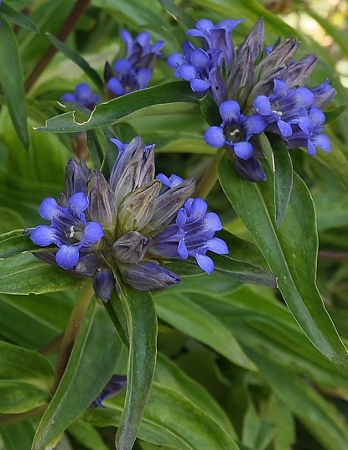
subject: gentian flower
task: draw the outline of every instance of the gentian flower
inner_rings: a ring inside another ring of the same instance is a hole
[[[59,206],[55,199],[49,197],[43,200],[39,209],[40,215],[45,219],[52,222],[50,226],[40,225],[30,231],[30,238],[36,244],[42,246],[47,246],[54,244],[59,247],[55,257],[58,265],[64,269],[71,269],[75,267],[79,260],[81,253],[90,253],[95,247],[97,242],[102,238],[104,233],[102,227],[99,223],[87,221],[84,212],[88,206],[88,198],[86,194],[78,192],[69,199],[67,207],[63,207]]]
[[[66,93],[61,97],[61,101],[67,101],[79,104],[81,106],[92,111],[101,100],[101,96],[94,93],[91,88],[87,83],[81,83],[76,86],[74,94],[70,93]]]
[[[222,147],[233,150],[238,157],[245,160],[249,159],[253,153],[253,146],[249,141],[253,134],[261,133],[266,128],[266,123],[263,117],[259,114],[255,114],[248,116],[241,114],[239,104],[235,101],[229,100],[222,103],[219,108],[220,114],[223,121],[220,127],[214,126],[210,127],[205,133],[204,138],[208,145],[215,147]]]
[[[282,138],[289,149],[297,144],[308,148],[309,154],[314,155],[317,146],[328,152],[330,148],[328,138],[322,133],[324,126],[325,116],[317,111],[330,102],[336,93],[327,80],[315,89],[304,86],[312,72],[317,61],[316,55],[307,55],[296,62],[294,58],[300,44],[295,38],[289,38],[284,41],[279,40],[272,46],[264,47],[264,23],[262,19],[257,22],[242,44],[237,49],[231,37],[233,30],[243,20],[225,20],[215,26],[211,20],[201,19],[196,23],[196,28],[188,31],[186,35],[203,39],[202,48],[197,48],[189,40],[183,43],[183,53],[175,53],[168,57],[167,64],[175,68],[175,76],[190,82],[191,89],[201,96],[210,95],[218,105],[222,121],[220,125],[216,123],[205,132],[204,139],[208,145],[233,150],[233,160],[235,168],[243,178],[253,182],[263,181],[267,178],[259,160],[264,156],[254,136],[263,132],[276,133]]]
[[[122,29],[121,36],[126,45],[127,52],[125,58],[118,59],[114,64],[114,72],[111,66],[107,63],[105,68],[104,75],[106,86],[113,95],[117,97],[128,93],[146,88],[151,79],[157,58],[162,56],[161,50],[165,42],[159,41],[152,45],[150,43],[150,35],[146,32],[140,33],[134,40],[128,31]]]
[[[220,254],[229,252],[224,241],[215,237],[215,232],[223,227],[216,213],[206,213],[207,206],[204,200],[190,198],[195,188],[193,179],[185,180],[176,175],[167,176],[160,174],[155,178],[154,145],[144,145],[140,137],[136,137],[127,145],[118,140],[112,140],[119,152],[108,181],[98,169],[89,170],[84,162],[68,161],[66,175],[66,193],[59,196],[58,202],[52,198],[45,199],[40,208],[40,215],[51,222],[50,226],[42,225],[26,231],[33,242],[41,246],[55,245],[59,248],[34,254],[48,263],[57,265],[74,275],[92,277],[94,290],[102,301],[107,302],[115,289],[120,290],[119,279],[137,289],[147,291],[163,289],[179,282],[181,277],[165,268],[165,261],[173,258],[180,259],[195,258],[199,266],[207,273],[212,273],[215,264],[205,252],[210,251]]]

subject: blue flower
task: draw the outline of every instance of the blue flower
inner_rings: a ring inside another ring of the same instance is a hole
[[[284,138],[291,136],[292,132],[291,124],[299,124],[307,119],[308,113],[308,108],[313,105],[314,95],[310,90],[304,87],[289,89],[286,83],[280,80],[274,80],[274,93],[269,97],[261,95],[256,98],[254,102],[254,107],[257,112],[263,116],[267,124],[266,131],[270,131],[278,133]]]
[[[98,407],[105,408],[103,401],[106,399],[116,395],[123,391],[127,384],[127,375],[113,375],[105,387],[97,398],[93,402],[90,407],[93,408]]]
[[[219,127],[215,126],[210,127],[205,133],[204,138],[207,144],[213,147],[224,147],[233,150],[238,157],[245,160],[249,159],[253,153],[253,146],[249,141],[253,134],[262,133],[266,126],[266,122],[262,116],[258,114],[254,114],[249,116],[241,115],[239,103],[233,100],[228,100],[220,104],[219,110],[222,119],[222,123]]]
[[[40,225],[30,231],[30,239],[36,244],[44,247],[54,244],[59,247],[55,257],[57,264],[65,270],[74,268],[78,263],[80,257],[80,253],[87,253],[93,251],[97,243],[104,235],[103,229],[99,223],[87,221],[84,212],[88,206],[88,198],[86,194],[82,193],[75,193],[68,201],[67,207],[59,206],[55,199],[49,197],[43,200],[40,206],[39,211],[40,215],[45,219],[51,222],[50,226],[44,225]]]
[[[107,87],[111,93],[118,97],[127,93],[143,89],[147,87],[151,79],[157,58],[162,56],[161,50],[164,44],[161,40],[152,45],[150,43],[150,35],[146,32],[140,33],[134,40],[128,31],[122,29],[121,36],[126,45],[126,54],[125,58],[118,59],[114,64],[114,68],[116,73],[112,73],[112,69],[110,68],[111,73],[105,79]]]
[[[94,93],[91,88],[87,83],[81,83],[75,87],[75,94],[69,93],[64,94],[61,98],[61,101],[67,101],[76,103],[83,107],[88,109],[92,111],[101,100],[101,96]]]
[[[320,147],[326,152],[331,152],[331,146],[330,139],[323,132],[325,119],[325,115],[320,109],[313,105],[309,110],[307,120],[300,123],[293,127],[293,134],[284,141],[287,143],[288,148],[307,147],[309,155],[313,156],[316,154],[316,147]]]
[[[214,264],[212,260],[206,253],[209,250],[218,254],[228,254],[228,248],[225,242],[215,236],[215,232],[222,229],[222,225],[218,216],[214,212],[206,213],[207,209],[207,204],[203,199],[199,198],[195,199],[189,198],[178,212],[175,223],[170,225],[153,238],[153,242],[150,247],[149,251],[164,257],[187,259],[189,257],[194,257],[202,270],[209,274],[214,270]]]

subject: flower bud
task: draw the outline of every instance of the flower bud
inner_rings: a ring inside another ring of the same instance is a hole
[[[66,181],[65,179],[66,192],[65,193],[67,198],[69,198],[74,194],[78,192],[86,193],[87,187],[87,181],[89,174],[89,170],[87,166],[83,160],[80,161],[80,163],[71,158],[68,163],[66,169]]]
[[[137,189],[128,196],[118,210],[117,227],[119,231],[123,234],[127,233],[129,231],[141,230],[147,225],[153,216],[155,205],[161,186],[160,180],[154,180],[146,186]]]
[[[124,263],[137,263],[142,260],[145,255],[150,240],[137,231],[132,231],[127,233],[115,242],[113,246],[114,256],[119,260]]]
[[[103,408],[105,407],[102,402],[106,399],[110,397],[114,396],[120,393],[126,387],[127,383],[127,375],[113,375],[101,393],[93,402],[90,407],[92,408],[99,407]]]
[[[193,194],[195,187],[195,182],[192,178],[184,180],[180,183],[166,190],[158,196],[152,218],[144,230],[147,233],[160,230],[169,224],[174,218],[187,199]]]
[[[118,157],[112,169],[110,177],[110,184],[112,189],[115,193],[117,204],[120,204],[124,198],[136,189],[147,184],[154,179],[155,164],[154,163],[154,145],[145,146],[142,142],[141,138],[137,136],[119,153]]]
[[[88,186],[89,205],[88,210],[89,217],[93,220],[98,222],[106,229],[112,229],[116,224],[116,213],[117,213],[115,196],[109,184],[99,170],[92,170],[89,177]]]
[[[111,270],[107,268],[99,268],[96,273],[93,279],[93,287],[96,294],[104,303],[108,302],[112,294],[112,292],[115,287],[115,280],[113,274]]]
[[[148,261],[142,261],[137,264],[120,264],[119,267],[124,281],[139,290],[146,291],[152,291],[161,290],[176,284],[182,280],[174,273],[162,267],[157,263]]]
[[[235,156],[234,161],[234,165],[237,171],[241,177],[248,181],[255,182],[262,182],[267,180],[267,176],[264,170],[262,165],[257,158],[253,157],[249,158],[248,160],[244,160]]]

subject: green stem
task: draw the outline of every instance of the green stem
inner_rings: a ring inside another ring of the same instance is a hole
[[[224,150],[221,148],[219,148],[216,153],[213,159],[211,164],[207,167],[204,174],[197,187],[195,191],[195,197],[200,197],[204,199],[206,198],[214,186],[218,178],[218,165]]]
[[[61,41],[64,42],[75,27],[80,18],[89,4],[91,0],[77,0],[77,2],[62,26],[56,37]],[[25,83],[25,91],[29,92],[37,80],[44,70],[48,65],[53,58],[57,51],[56,47],[51,44],[47,50],[41,59],[40,59],[27,79]]]
[[[60,382],[68,363],[74,344],[83,321],[89,305],[94,295],[93,287],[91,281],[87,280],[83,285],[78,295],[67,326],[65,333],[63,337],[59,355],[56,370],[54,386],[54,392],[55,392]]]
[[[31,410],[24,413],[16,414],[1,415],[0,418],[0,426],[10,425],[16,423],[35,417],[40,415],[41,416],[46,409],[48,405],[44,405]]]

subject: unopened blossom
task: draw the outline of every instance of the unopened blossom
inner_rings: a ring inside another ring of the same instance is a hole
[[[127,375],[113,375],[109,381],[98,397],[94,400],[90,407],[93,408],[98,407],[105,408],[103,401],[109,398],[117,395],[122,392],[125,388],[127,384]]]
[[[190,82],[191,89],[201,96],[208,95],[212,97],[218,106],[222,122],[213,124],[205,133],[204,138],[207,144],[213,147],[221,147],[231,151],[235,168],[242,177],[250,181],[263,181],[267,178],[260,161],[264,156],[257,144],[257,135],[264,132],[276,133],[282,138],[289,149],[298,145],[306,147],[310,155],[314,155],[318,146],[325,151],[330,151],[329,139],[323,134],[325,117],[321,109],[331,101],[336,93],[327,80],[319,86],[314,88],[304,87],[317,62],[317,55],[307,55],[296,62],[295,57],[300,44],[295,38],[289,38],[283,41],[279,40],[272,46],[264,47],[264,23],[262,19],[256,23],[242,44],[237,49],[232,38],[232,32],[243,20],[225,20],[216,25],[208,19],[200,19],[195,28],[188,31],[186,35],[200,38],[203,42],[202,47],[196,47],[188,40],[183,45],[183,53],[174,53],[168,59],[168,65],[175,68],[175,76]]]
[[[207,211],[207,203],[202,199],[191,199],[195,186],[193,179],[183,179],[173,173],[169,178],[162,174],[155,176],[154,145],[145,145],[140,137],[136,137],[128,145],[113,139],[118,154],[108,181],[98,169],[89,170],[84,162],[68,161],[66,175],[66,193],[59,196],[58,202],[52,198],[45,199],[40,208],[41,217],[51,221],[51,226],[43,225],[26,231],[34,243],[41,246],[55,245],[59,248],[37,253],[37,257],[51,264],[56,264],[74,275],[92,277],[94,290],[102,301],[107,302],[115,289],[120,290],[119,279],[140,290],[150,291],[163,289],[179,282],[181,277],[166,268],[166,261],[193,257],[206,273],[211,273],[214,268],[213,260],[205,253],[209,251],[224,255],[229,252],[226,243],[214,235],[223,226],[217,215]]]
[[[151,79],[157,58],[162,56],[161,50],[164,44],[164,41],[158,41],[152,45],[149,33],[145,32],[140,33],[134,40],[128,31],[122,29],[121,36],[126,46],[126,54],[124,58],[117,59],[112,68],[107,62],[105,69],[104,76],[107,88],[116,97],[123,95],[127,93],[143,89],[147,87]]]
[[[81,106],[92,111],[97,105],[101,101],[101,96],[93,92],[90,86],[86,83],[79,83],[75,89],[75,93],[66,93],[61,97],[61,101],[67,101],[71,102],[76,103]]]

